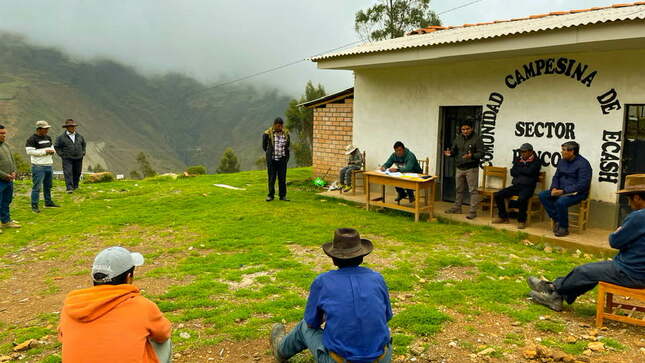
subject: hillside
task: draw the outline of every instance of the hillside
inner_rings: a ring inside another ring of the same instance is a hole
[[[55,49],[32,46],[16,35],[0,34],[0,120],[8,126],[11,134],[8,142],[15,150],[23,153],[24,140],[33,132],[33,122],[44,118],[55,126],[50,133],[53,137],[61,133],[60,125],[65,118],[73,118],[81,124],[79,131],[90,142],[86,166],[100,164],[116,172],[127,173],[135,168],[135,157],[141,151],[146,151],[157,171],[178,171],[189,165],[201,164],[214,171],[225,148],[233,147],[244,169],[255,169],[255,162],[262,154],[260,147],[260,133],[277,115],[282,115],[290,98],[277,90],[240,84],[229,85],[212,89],[198,81],[180,74],[146,77],[129,67],[109,60],[89,62],[75,60]]]

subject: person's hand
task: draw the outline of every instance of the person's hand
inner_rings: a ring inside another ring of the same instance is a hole
[[[619,232],[622,228],[622,226],[620,226],[615,230],[614,234],[615,233]]]
[[[397,172],[399,169],[395,167],[392,167],[388,170],[391,172]]]
[[[380,167],[380,168],[381,171],[385,171],[385,168],[384,167]]]
[[[554,196],[560,196],[564,194],[564,190],[560,189],[557,189],[555,188],[551,190],[551,195]]]
[[[464,159],[471,159],[472,157],[472,153],[468,152],[470,153],[467,153],[464,155],[463,156]]]
[[[450,157],[448,156],[452,156],[452,154],[451,150],[447,149],[448,150],[444,150],[443,153],[444,155]]]

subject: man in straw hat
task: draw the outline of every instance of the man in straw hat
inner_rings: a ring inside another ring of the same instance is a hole
[[[67,193],[71,193],[79,187],[79,183],[82,170],[82,166],[83,158],[86,153],[86,143],[82,135],[76,132],[77,123],[72,119],[67,119],[62,127],[66,129],[64,133],[57,137],[55,145],[55,150],[62,160],[63,170],[66,186]]]
[[[340,170],[339,179],[340,186],[344,192],[349,192],[352,188],[352,171],[361,169],[363,164],[363,160],[362,155],[360,151],[357,146],[352,145],[348,145],[345,149],[345,153],[348,157],[347,165]]]
[[[51,194],[53,175],[53,156],[55,152],[53,145],[51,136],[47,135],[50,127],[48,122],[44,120],[36,121],[36,132],[28,138],[25,145],[25,149],[30,158],[32,169],[32,179],[31,206],[33,213],[40,213],[39,204],[39,198],[41,187],[43,190],[45,203],[45,207],[60,207],[53,202]]]
[[[614,232],[609,235],[609,243],[611,247],[619,250],[618,254],[610,261],[605,261],[590,263],[575,267],[567,276],[557,278],[553,282],[541,280],[535,277],[528,277],[528,283],[531,289],[530,295],[533,301],[557,311],[562,311],[563,300],[572,305],[577,297],[594,288],[600,280],[606,282],[630,288],[645,288],[645,174],[635,174],[626,176],[625,188],[619,191],[618,194],[627,196],[633,212],[626,217],[622,225]]]
[[[141,295],[140,291],[133,283],[135,267],[144,265],[144,257],[139,253],[131,252],[122,247],[110,247],[102,251],[95,257],[92,269],[93,287],[71,291],[65,298],[58,329],[58,338],[62,345],[62,361],[67,362],[170,362],[170,348],[171,324],[160,311],[156,304]]]
[[[270,340],[275,361],[286,362],[289,358],[306,349],[310,349],[317,363],[349,362],[356,363],[386,363],[391,361],[391,340],[387,323],[392,317],[392,313],[387,286],[383,278],[379,273],[360,266],[364,257],[374,249],[371,241],[361,238],[356,229],[344,228],[336,230],[333,241],[323,244],[322,249],[339,269],[324,273],[316,277],[311,286],[304,317],[288,335],[283,324],[275,324],[272,330]],[[325,329],[320,328],[324,321]]]

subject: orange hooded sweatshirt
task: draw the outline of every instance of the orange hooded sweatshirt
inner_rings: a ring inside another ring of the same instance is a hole
[[[138,288],[129,284],[120,285],[102,285],[70,292],[65,299],[58,329],[58,338],[62,345],[62,361],[66,363],[132,362],[137,363],[158,362],[157,356],[148,340],[149,338],[161,344],[170,338],[171,325],[155,304],[141,295]]]

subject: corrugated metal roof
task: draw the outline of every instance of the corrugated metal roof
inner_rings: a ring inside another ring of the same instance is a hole
[[[453,27],[429,27],[411,32],[408,36],[376,42],[366,43],[343,51],[328,53],[312,58],[312,61],[316,61],[347,56],[430,46],[494,38],[526,33],[560,29],[601,23],[645,19],[645,1],[628,4],[618,4],[608,7],[575,10],[536,15],[523,18],[498,21],[487,23],[469,24]]]
[[[307,108],[314,108],[334,101],[343,100],[347,98],[353,98],[354,91],[354,87],[352,87],[347,89],[328,95],[312,100],[302,103],[301,103],[296,106],[303,106]]]

